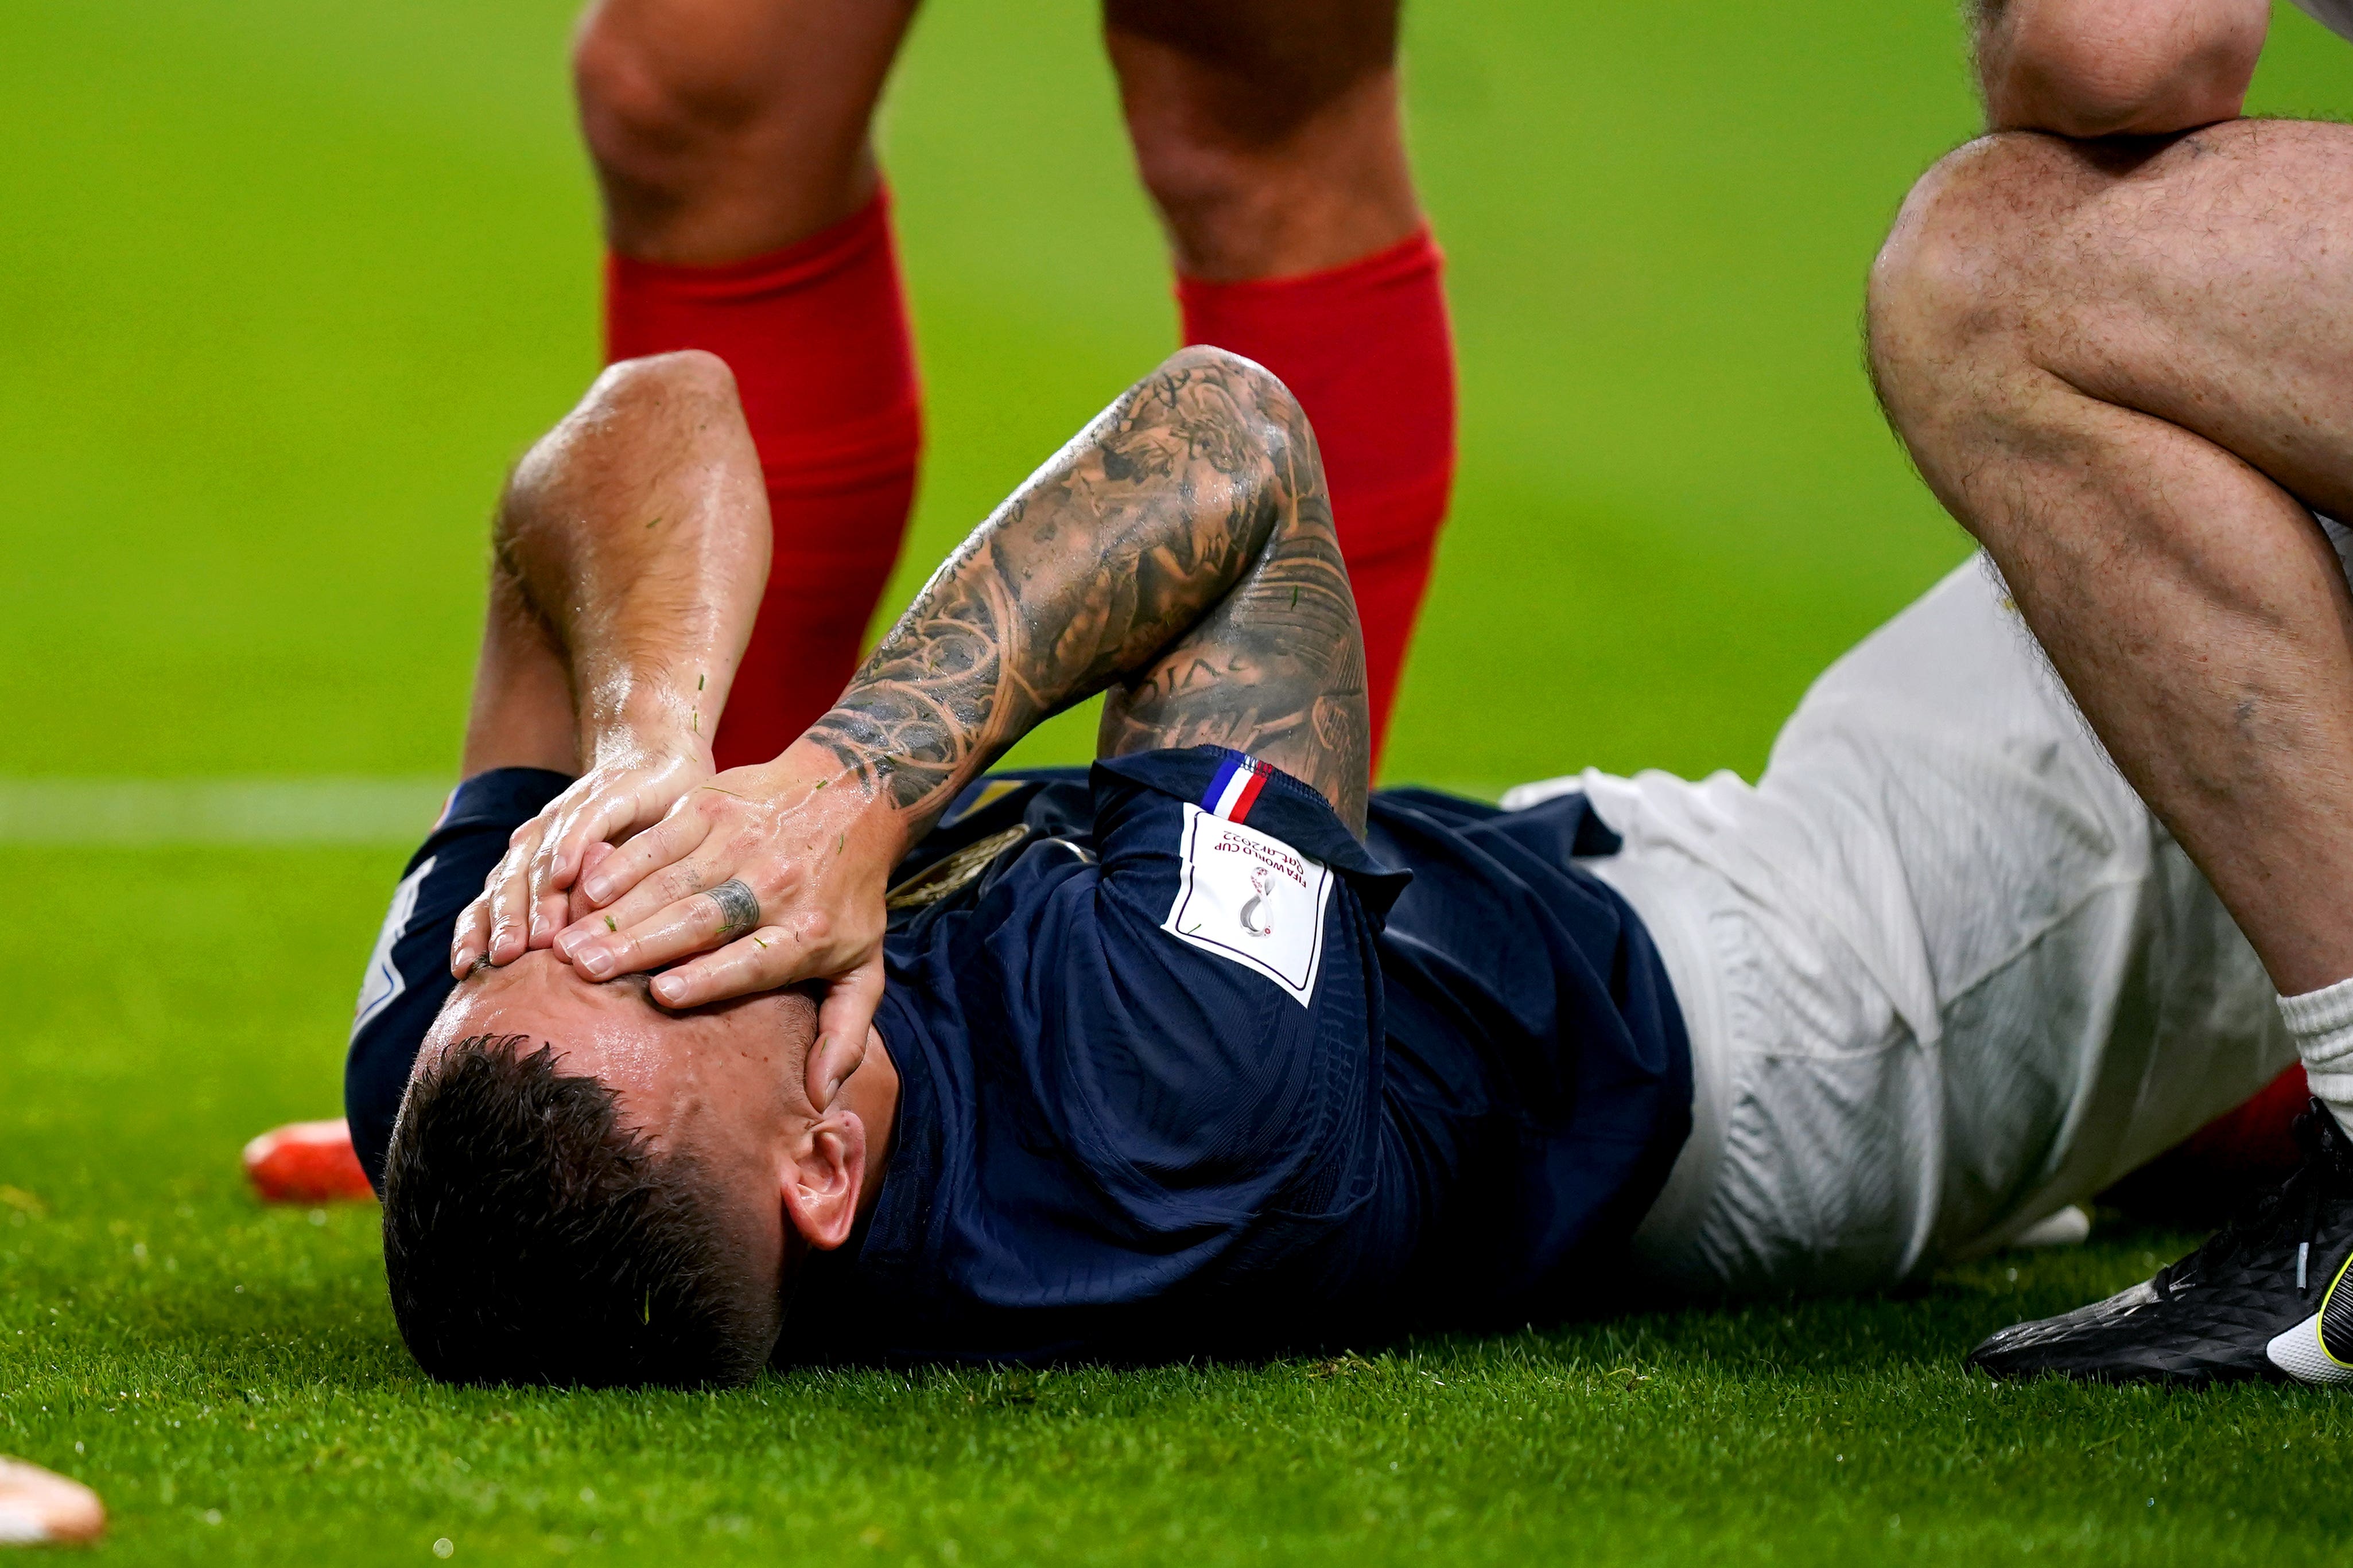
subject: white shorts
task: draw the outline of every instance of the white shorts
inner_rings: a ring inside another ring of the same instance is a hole
[[[1714,1294],[1882,1288],[1995,1247],[2104,1187],[2264,1086],[2295,1058],[2263,968],[2205,880],[2114,768],[2059,685],[1989,567],[1972,561],[1835,664],[1806,693],[1754,788],[1728,773],[1694,784],[1654,772],[1626,779],[1594,772],[1514,790],[1507,806],[1579,788],[1626,841],[1622,853],[1586,863],[1627,897],[1656,939],[1685,1016],[1694,1055],[1694,1131],[1636,1239],[1637,1256],[1662,1284]]]

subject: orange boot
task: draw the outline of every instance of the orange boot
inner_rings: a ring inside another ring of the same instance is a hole
[[[338,1120],[290,1123],[257,1137],[247,1144],[242,1154],[246,1172],[259,1196],[265,1202],[311,1204],[340,1200],[369,1200],[375,1196],[355,1153],[346,1121]]]

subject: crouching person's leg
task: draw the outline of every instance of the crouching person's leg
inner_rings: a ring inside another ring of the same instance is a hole
[[[1947,158],[1913,194],[1873,275],[1872,359],[1891,418],[1942,501],[1986,546],[2057,670],[2119,768],[2186,847],[2263,960],[2317,1092],[2347,1121],[2353,1103],[2353,597],[2316,511],[2343,516],[2353,504],[2353,131],[2317,124],[2240,122],[2123,151],[2029,136],[1991,137]],[[2330,1291],[2353,1247],[2353,1169],[2340,1128],[2316,1116],[2291,1196],[2116,1302],[1996,1337],[1978,1358],[1995,1372],[2066,1371],[2099,1377],[2353,1376],[2353,1293]]]
[[[2116,762],[2210,877],[2285,996],[2322,991],[2353,976],[2353,594],[2314,511],[2353,511],[2353,129],[2298,123],[2237,122],[2208,130],[2134,159],[2037,136],[1975,142],[1933,170],[1909,201],[1874,274],[1871,317],[1873,362],[1891,416],[1939,498],[1988,548],[2053,663]],[[2326,1022],[2299,1031],[2316,1093],[2353,1110],[2353,1056]]]

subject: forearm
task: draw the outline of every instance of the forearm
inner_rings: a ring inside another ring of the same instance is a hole
[[[1020,488],[944,565],[809,737],[861,782],[912,842],[963,788],[1040,720],[1116,684],[1106,734],[1149,731],[1169,745],[1212,739],[1251,748],[1311,779],[1321,773],[1345,816],[1361,822],[1364,765],[1361,652],[1310,431],[1291,397],[1267,373],[1232,356],[1203,349],[1181,354],[1124,396]],[[1335,734],[1356,767],[1324,760]],[[1207,687],[1221,688],[1228,700],[1203,700]]]
[[[2268,0],[1974,0],[1978,74],[1991,130],[2041,130],[2074,138],[2168,134],[2238,116],[2268,28]]]
[[[624,743],[706,752],[757,609],[767,566],[770,525],[724,371],[714,363],[699,376],[660,361],[617,367],[601,379],[580,409],[525,456],[510,482],[494,534],[493,593],[511,592],[544,628],[569,674],[584,768],[606,747]]]
[[[480,956],[502,964],[551,940],[566,919],[567,893],[593,843],[617,844],[655,821],[714,770],[710,743],[765,583],[769,524],[758,463],[725,365],[710,354],[681,353],[622,363],[602,374],[576,409],[527,453],[509,479],[495,521],[490,611],[467,742],[467,771],[522,764],[573,771],[575,781],[516,833],[480,897],[460,918],[451,951],[452,972],[462,974]]]
[[[556,936],[557,950],[594,978],[670,965],[652,984],[663,1005],[691,1006],[823,975],[831,979],[807,1075],[811,1102],[822,1105],[859,1059],[883,983],[884,891],[903,854],[966,785],[1041,719],[1110,687],[1103,733],[1110,751],[1214,742],[1240,748],[1321,788],[1353,830],[1363,831],[1368,751],[1362,649],[1313,436],[1292,396],[1264,370],[1218,350],[1187,349],[1128,393],[1030,478],[937,572],[830,710],[776,760],[710,778],[611,855],[583,888],[598,912]]]
[[[545,623],[525,604],[510,573],[492,563],[483,641],[478,659],[463,746],[460,776],[470,778],[494,768],[528,767],[571,773],[578,769],[580,743],[569,678],[563,656]]]

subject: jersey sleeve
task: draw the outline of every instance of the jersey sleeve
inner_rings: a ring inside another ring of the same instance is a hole
[[[448,962],[457,918],[481,890],[515,827],[529,820],[570,784],[567,775],[539,769],[505,768],[477,774],[456,788],[425,842],[411,858],[395,891],[361,983],[346,1062],[344,1104],[355,1150],[367,1177],[380,1191],[391,1132],[417,1053],[455,984]]]
[[[976,946],[924,984],[935,1034],[955,1030],[967,1070],[939,1068],[969,1086],[970,1120],[950,1116],[927,1254],[958,1299],[1008,1312],[1092,1311],[1153,1302],[1166,1308],[1247,1276],[1258,1302],[1286,1294],[1269,1275],[1324,1275],[1346,1267],[1345,1218],[1366,1202],[1380,1163],[1382,1041],[1377,938],[1381,916],[1405,879],[1380,868],[1310,787],[1245,756],[1206,748],[1117,759],[1094,768],[1092,831],[1087,842],[1033,841],[969,914]],[[1303,1283],[1298,1300],[1330,1299]]]
[[[1158,753],[1101,768],[1093,777],[1099,872],[1084,896],[1061,900],[1050,923],[1055,948],[1037,954],[1024,976],[1048,1069],[1072,1126],[1100,1139],[1093,1154],[1153,1190],[1245,1191],[1261,1200],[1283,1189],[1292,1163],[1335,1135],[1361,1111],[1366,1064],[1378,1057],[1378,970],[1372,948],[1379,914],[1354,877],[1379,875],[1318,795],[1296,780],[1235,752],[1208,757]]]

